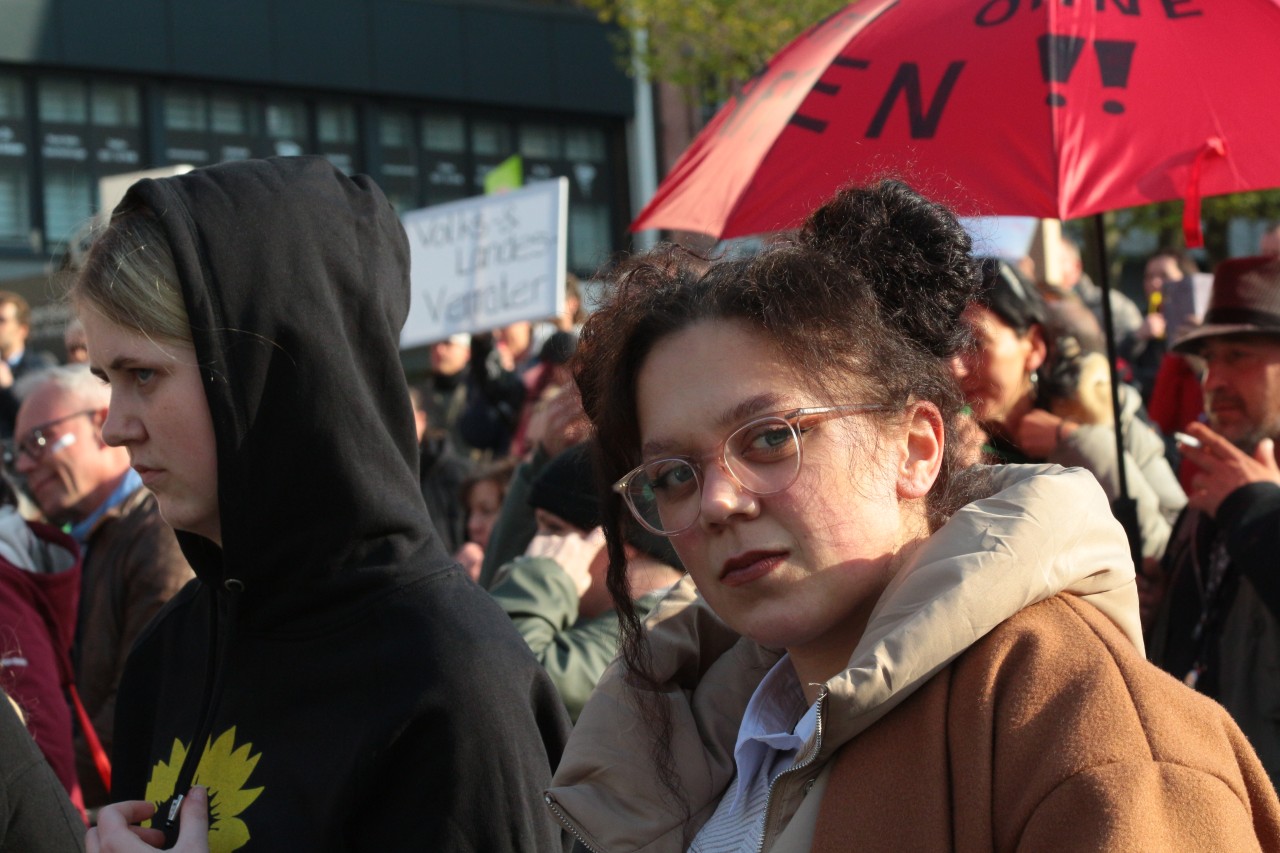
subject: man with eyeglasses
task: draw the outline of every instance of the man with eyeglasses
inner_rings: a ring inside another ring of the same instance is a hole
[[[137,636],[162,605],[193,577],[171,528],[162,521],[155,501],[131,467],[127,449],[107,446],[100,433],[109,406],[109,388],[80,365],[54,368],[28,377],[18,386],[23,402],[18,412],[12,452],[14,468],[25,477],[29,492],[49,522],[64,526],[85,554],[74,655],[77,689],[107,756],[110,752],[114,723],[115,696],[125,661]],[[85,736],[77,725],[75,741],[78,774],[88,808],[108,803],[107,790]]]
[[[14,424],[21,399],[14,384],[23,377],[58,364],[50,353],[28,350],[26,344],[30,329],[30,306],[20,294],[0,290],[0,438],[9,439],[14,433]]]

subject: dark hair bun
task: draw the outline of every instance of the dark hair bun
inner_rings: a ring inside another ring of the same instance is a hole
[[[923,197],[899,180],[884,180],[872,186],[846,188],[812,214],[803,225],[798,241],[826,254],[858,276],[864,278],[871,287],[886,320],[926,351],[943,358],[956,354],[968,341],[968,335],[958,318],[976,293],[978,283],[969,236],[949,209]]]

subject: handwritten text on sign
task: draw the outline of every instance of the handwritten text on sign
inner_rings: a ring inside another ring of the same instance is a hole
[[[548,318],[560,312],[565,272],[568,180],[560,178],[506,193],[464,200],[406,213],[402,218],[410,242],[412,305],[401,338],[402,348],[436,342],[456,333],[486,331],[521,320]]]

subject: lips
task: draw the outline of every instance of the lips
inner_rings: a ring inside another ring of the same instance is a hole
[[[784,561],[789,552],[783,551],[750,551],[734,556],[724,562],[719,577],[720,581],[727,586],[739,586],[750,583],[768,575]]]
[[[132,467],[142,480],[143,484],[149,488],[159,479],[164,472],[163,469],[152,468],[147,466],[135,464]]]

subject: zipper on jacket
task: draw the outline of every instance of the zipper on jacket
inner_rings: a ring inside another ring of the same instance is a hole
[[[544,793],[544,801],[559,821],[582,846],[592,853],[604,853],[588,842],[561,808],[550,793]]]
[[[151,825],[165,834],[165,849],[177,844],[178,818],[181,805],[194,780],[194,776],[205,750],[205,742],[210,739],[215,715],[220,701],[228,651],[235,621],[239,594],[244,590],[244,584],[235,578],[224,581],[226,608],[224,613],[220,613],[219,602],[220,596],[217,590],[211,590],[209,655],[201,714],[198,720],[195,733],[179,772],[170,800],[160,805]]]
[[[763,853],[769,824],[769,815],[775,786],[785,777],[800,772],[813,764],[821,753],[823,734],[823,711],[828,692],[827,686],[823,685],[819,690],[815,723],[815,745],[811,755],[799,764],[794,765],[776,776],[769,786],[765,804],[761,833],[756,853]]]

